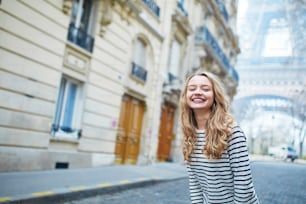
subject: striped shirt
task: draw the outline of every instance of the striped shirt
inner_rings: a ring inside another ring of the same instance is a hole
[[[224,203],[233,204],[257,204],[259,203],[253,184],[247,147],[246,142],[246,138],[243,132],[239,126],[232,127],[232,135],[228,142],[228,148],[223,153],[221,159],[210,160],[206,159],[204,154],[202,152],[205,141],[205,131],[197,130],[197,141],[195,145],[194,152],[191,156],[191,160],[187,165],[187,169],[189,177],[189,187],[192,204],[226,204]]]

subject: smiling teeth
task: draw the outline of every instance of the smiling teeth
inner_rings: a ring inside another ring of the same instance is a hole
[[[197,98],[192,100],[195,102],[203,102],[205,100],[203,99]]]

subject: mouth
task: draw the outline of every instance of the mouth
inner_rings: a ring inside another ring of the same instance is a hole
[[[206,99],[202,98],[192,98],[191,101],[195,103],[202,103],[206,101]]]

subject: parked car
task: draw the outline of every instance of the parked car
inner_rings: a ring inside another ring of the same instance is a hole
[[[294,160],[298,158],[298,156],[295,149],[293,147],[287,146],[289,147],[285,147],[284,150],[284,151],[288,152],[286,154],[286,158],[284,159],[290,159],[293,163],[294,161]]]
[[[290,159],[293,163],[294,161],[294,160],[298,158],[298,156],[295,149],[293,147],[286,145],[280,145],[282,146],[270,147],[269,147],[268,151],[269,155],[273,156],[273,157],[285,160]]]

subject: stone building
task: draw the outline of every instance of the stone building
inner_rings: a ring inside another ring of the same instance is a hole
[[[234,68],[239,49],[235,26],[236,20],[236,1],[206,0],[171,0],[167,1],[157,0],[24,0],[17,1],[2,0],[0,7],[0,23],[1,27],[0,42],[0,92],[0,171],[15,171],[89,167],[114,164],[148,164],[159,161],[182,161],[181,150],[181,136],[178,122],[178,101],[180,90],[186,74],[199,69],[212,71],[219,75],[225,83],[230,99],[235,94],[238,83],[238,76]]]

